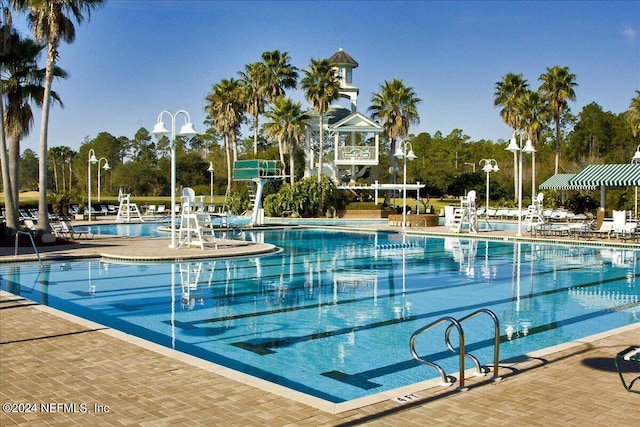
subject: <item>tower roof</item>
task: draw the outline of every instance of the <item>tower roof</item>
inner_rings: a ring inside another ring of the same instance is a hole
[[[358,63],[349,55],[341,48],[337,52],[328,59],[331,63],[338,65],[349,65],[353,68],[358,67]]]

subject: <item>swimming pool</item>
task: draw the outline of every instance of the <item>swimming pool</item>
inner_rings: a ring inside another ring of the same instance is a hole
[[[168,232],[169,221],[162,221],[158,222],[122,223],[85,225],[75,227],[79,230],[86,231],[96,234],[127,236],[158,237],[166,237]],[[265,218],[266,225],[285,225],[326,226],[337,226],[341,227],[360,226],[372,226],[385,224],[389,221],[385,219],[357,219],[351,220],[339,219],[295,218]],[[484,221],[479,221],[478,226],[479,230],[491,229],[492,230],[517,230],[517,223],[509,222],[495,222],[488,223]],[[440,225],[444,225],[444,218],[440,218]]]
[[[497,314],[501,325],[501,361],[538,350],[640,321],[640,286],[637,282],[639,253],[633,250],[489,241],[460,237],[442,238],[385,233],[293,229],[285,230],[244,231],[246,237],[280,245],[284,251],[268,256],[180,263],[129,264],[93,261],[49,262],[42,271],[36,263],[0,264],[0,288],[122,331],[334,403],[344,402],[439,376],[437,372],[412,360],[408,340],[414,331],[444,316],[461,317],[485,307]],[[418,344],[418,353],[442,366],[447,373],[456,375],[458,359],[447,350],[443,338],[444,326],[427,332]],[[464,325],[467,349],[488,365],[492,360],[492,325],[480,317]]]

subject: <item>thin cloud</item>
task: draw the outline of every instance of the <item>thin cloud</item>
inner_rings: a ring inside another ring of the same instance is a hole
[[[636,40],[638,35],[638,31],[632,27],[626,26],[621,30],[621,35],[627,39],[627,40],[632,42]]]

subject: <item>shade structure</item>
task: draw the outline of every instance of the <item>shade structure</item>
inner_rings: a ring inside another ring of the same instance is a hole
[[[570,180],[574,178],[576,174],[554,174],[538,186],[539,190],[594,190],[599,187],[593,186],[583,186],[583,187],[570,184]]]
[[[569,185],[577,187],[585,187],[596,188],[600,187],[609,188],[623,188],[640,186],[640,164],[602,164],[600,165],[590,165],[585,168],[568,181]]]

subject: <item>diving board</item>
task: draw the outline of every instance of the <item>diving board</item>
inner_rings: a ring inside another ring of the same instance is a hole
[[[283,167],[280,167],[281,163],[276,160],[269,160],[253,159],[251,160],[238,160],[234,161],[233,178],[236,181],[251,181],[257,184],[257,188],[254,203],[253,212],[250,224],[252,226],[258,224],[262,196],[264,184],[269,180],[282,179],[286,178]]]

